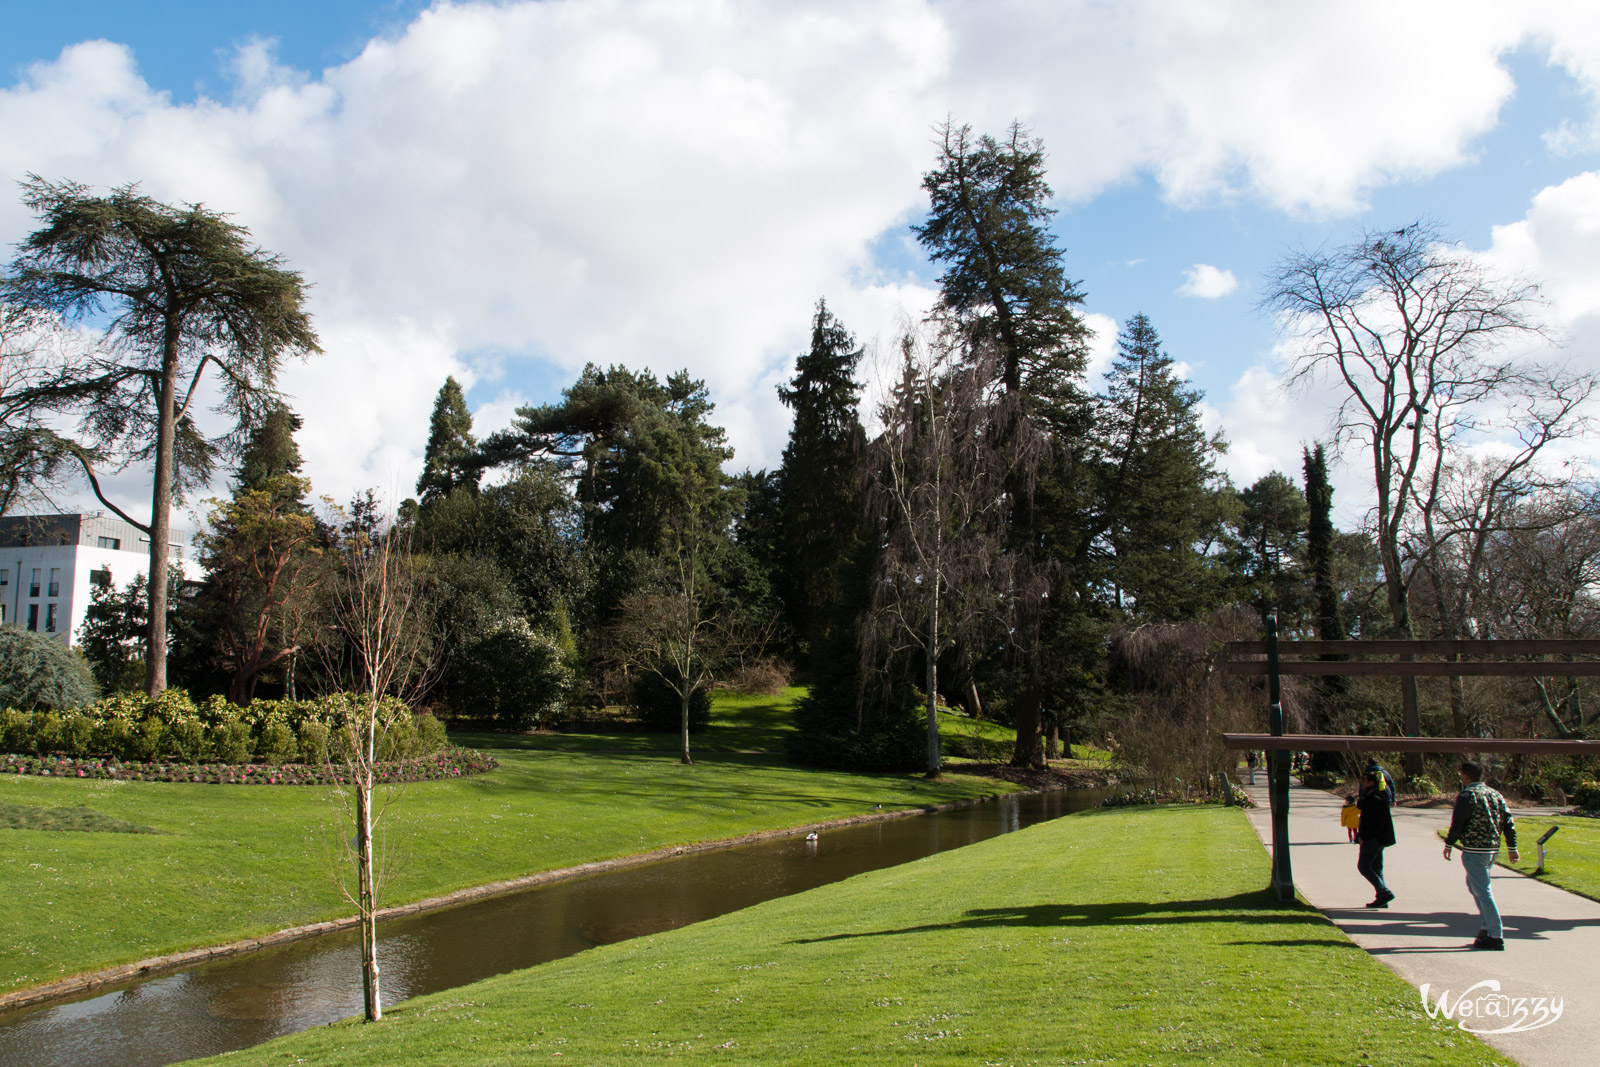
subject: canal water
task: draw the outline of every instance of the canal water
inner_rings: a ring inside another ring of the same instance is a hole
[[[490,899],[379,924],[379,957],[384,1006],[560,958],[594,947],[680,927],[772,899],[977,842],[1092,806],[1110,790],[1075,790],[1000,799],[953,810],[823,830],[814,841],[791,837],[691,854],[555,882]],[[358,935],[349,930],[148,979],[72,1001],[0,1016],[0,1067],[78,1067],[95,1064],[148,1067],[239,1049],[361,1012]]]

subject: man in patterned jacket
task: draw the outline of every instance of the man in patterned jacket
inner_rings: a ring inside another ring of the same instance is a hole
[[[1443,854],[1446,861],[1451,858],[1452,848],[1459,842],[1467,884],[1478,906],[1483,925],[1471,947],[1475,949],[1504,950],[1503,927],[1490,883],[1490,874],[1495,864],[1503,834],[1513,864],[1519,860],[1515,825],[1501,793],[1481,783],[1482,769],[1478,763],[1468,760],[1460,764],[1461,790],[1456,799],[1450,828],[1446,836]]]

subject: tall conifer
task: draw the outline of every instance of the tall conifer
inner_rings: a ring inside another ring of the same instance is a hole
[[[472,420],[460,384],[450,375],[439,391],[430,420],[430,435],[425,449],[423,470],[416,485],[421,505],[428,506],[448,496],[458,487],[477,492],[480,473],[470,462],[476,451],[476,441],[472,433]]]

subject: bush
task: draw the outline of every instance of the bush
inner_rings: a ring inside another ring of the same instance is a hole
[[[329,760],[329,728],[323,723],[309,720],[301,724],[298,735],[298,748],[301,760],[309,764],[326,764]]]
[[[768,658],[739,668],[729,679],[729,688],[738,693],[758,695],[778,695],[792,683],[792,669],[787,663],[775,658]]]
[[[1600,810],[1600,783],[1592,779],[1587,779],[1578,783],[1573,793],[1572,800],[1576,806],[1586,811],[1595,811]]]
[[[451,667],[449,689],[451,706],[458,714],[504,728],[523,730],[541,726],[559,717],[573,678],[562,654],[560,643],[549,635],[533,629],[525,620],[513,619],[498,626],[468,647]]]
[[[680,694],[664,680],[655,674],[648,673],[637,676],[633,683],[630,702],[635,714],[646,729],[654,732],[677,733],[682,731],[682,700]],[[700,733],[709,728],[711,702],[710,693],[704,688],[697,688],[691,693],[688,725],[690,733]]]
[[[73,709],[91,703],[99,694],[88,664],[81,655],[56,638],[4,624],[0,629],[0,705],[25,711]]]
[[[1344,781],[1342,775],[1316,771],[1306,771],[1300,775],[1301,782],[1304,787],[1323,790],[1336,788],[1342,785]]]
[[[1396,781],[1396,794],[1404,794],[1432,796],[1437,795],[1440,791],[1436,783],[1425,774],[1417,774]]]

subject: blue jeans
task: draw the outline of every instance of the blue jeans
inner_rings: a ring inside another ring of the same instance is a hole
[[[1497,853],[1483,853],[1462,851],[1461,856],[1468,887],[1479,909],[1484,929],[1488,937],[1495,939],[1503,939],[1503,925],[1493,894],[1489,876],[1495,864]]]

